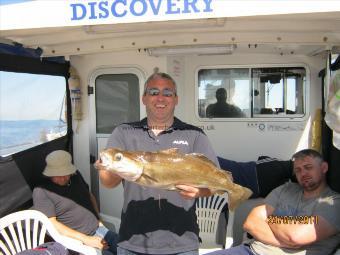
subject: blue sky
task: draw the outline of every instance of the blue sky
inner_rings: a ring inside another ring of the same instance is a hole
[[[32,120],[41,119],[52,120],[59,119],[60,112],[66,87],[66,82],[64,77],[44,75],[28,74],[8,72],[0,71],[0,120]]]

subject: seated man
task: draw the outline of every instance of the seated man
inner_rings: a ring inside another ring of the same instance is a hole
[[[245,115],[242,111],[241,109],[234,105],[226,103],[227,96],[227,92],[225,88],[220,88],[216,90],[216,96],[217,102],[213,104],[208,105],[208,106],[206,110],[206,117],[211,118],[215,117],[219,118],[226,117],[245,117]]]
[[[48,217],[59,232],[63,235],[79,240],[86,245],[96,248],[99,254],[111,255],[116,253],[116,244],[118,240],[118,235],[105,227],[99,219],[99,212],[96,201],[89,188],[80,173],[71,162],[71,156],[67,151],[58,150],[49,154],[46,158],[47,165],[44,170],[43,174],[48,177],[47,181],[40,186],[35,188],[33,192],[33,199],[34,209],[41,211]]]
[[[293,169],[298,183],[287,183],[282,185],[271,192],[265,199],[265,204],[254,208],[248,216],[244,224],[244,229],[256,239],[250,243],[211,253],[215,255],[244,254],[251,255],[261,254],[266,255],[282,254],[311,255],[324,255],[331,254],[340,242],[340,219],[339,215],[340,207],[340,194],[330,189],[326,182],[326,174],[328,166],[319,153],[311,149],[307,149],[296,153],[293,157]]]

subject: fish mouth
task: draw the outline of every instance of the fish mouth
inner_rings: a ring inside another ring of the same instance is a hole
[[[100,165],[104,167],[109,167],[110,165],[110,159],[106,153],[100,153]]]

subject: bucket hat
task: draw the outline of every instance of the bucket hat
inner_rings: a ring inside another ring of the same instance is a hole
[[[72,163],[72,159],[71,154],[67,152],[62,150],[56,150],[47,155],[46,159],[46,166],[43,172],[44,175],[49,177],[58,176],[64,176],[73,174],[76,170],[76,168]]]

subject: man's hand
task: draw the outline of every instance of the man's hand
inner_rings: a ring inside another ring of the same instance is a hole
[[[85,234],[71,228],[65,225],[57,220],[56,217],[50,217],[49,219],[60,234],[63,235],[76,239],[80,241],[84,244],[95,248],[101,249],[107,249],[108,245],[106,241],[102,238],[97,236],[89,236]]]
[[[204,197],[211,196],[213,193],[207,188],[199,188],[191,186],[185,185],[177,185],[176,188],[180,190],[179,192],[182,197],[186,199],[194,199],[200,197]]]
[[[257,240],[263,243],[278,247],[289,247],[288,245],[282,242],[274,235],[267,222],[268,215],[272,215],[274,208],[268,205],[259,205],[251,210],[245,221],[243,225],[244,230],[253,236]]]
[[[279,221],[275,223],[269,223],[269,226],[276,237],[278,239],[291,245],[292,246],[299,247],[312,244],[313,243],[330,237],[336,234],[337,232],[336,228],[322,217],[318,215],[313,217],[311,216],[302,216],[301,218],[303,220],[295,222],[292,220],[286,222],[282,221],[283,222]],[[295,219],[299,219],[298,215]]]
[[[102,238],[98,236],[85,236],[87,237],[83,238],[83,242],[84,244],[92,247],[97,248],[101,250],[106,249],[108,249],[108,245],[106,241]]]

